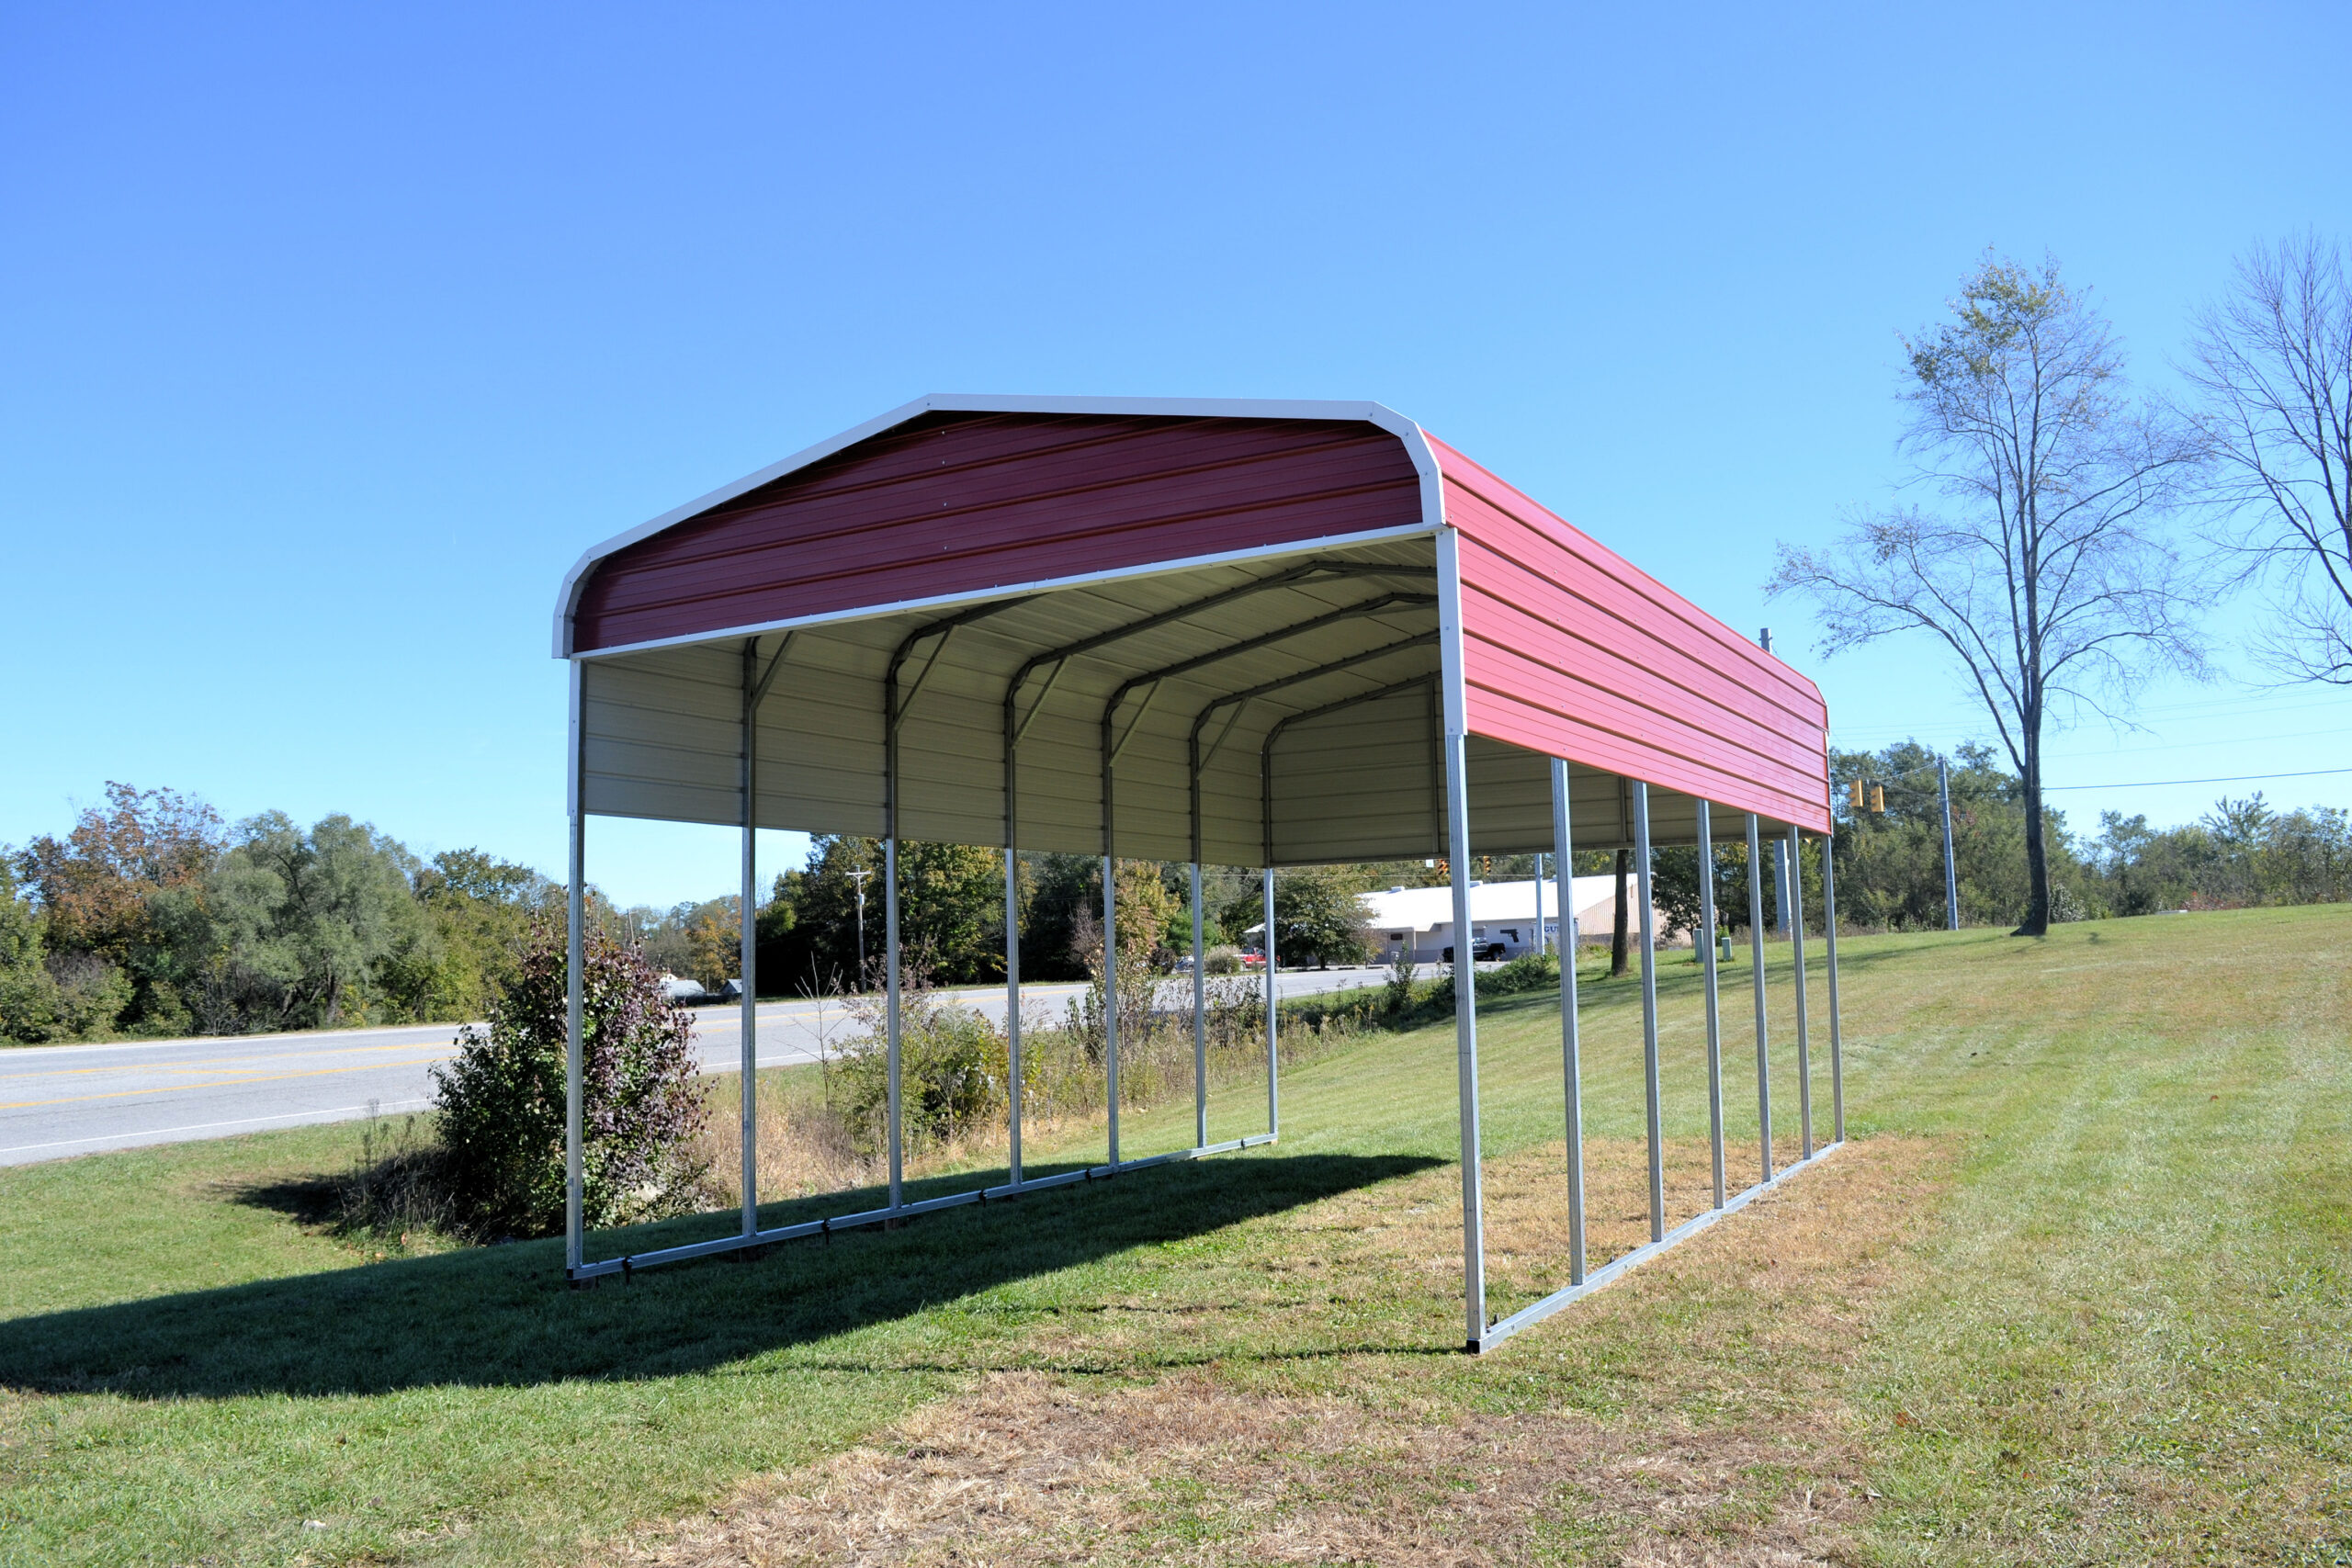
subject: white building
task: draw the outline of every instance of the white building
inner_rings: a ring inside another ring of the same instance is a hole
[[[1373,963],[1388,964],[1408,949],[1414,964],[1440,964],[1454,941],[1451,886],[1396,887],[1363,894]],[[1472,882],[1470,891],[1474,946],[1481,950],[1499,942],[1505,959],[1536,950],[1536,884],[1532,880],[1508,882]],[[1616,877],[1611,874],[1573,877],[1571,890],[1577,936],[1584,943],[1608,943],[1614,931]],[[1548,876],[1542,884],[1544,945],[1556,950],[1559,937],[1555,885]],[[1263,923],[1247,928],[1242,938],[1254,949],[1262,943]],[[1660,931],[1662,945],[1689,941],[1686,933]],[[1629,877],[1629,911],[1638,886]]]
[[[1407,949],[1415,964],[1438,964],[1454,939],[1452,887],[1394,887],[1363,895],[1375,962],[1390,962]],[[1538,885],[1532,880],[1473,883],[1469,888],[1474,947],[1499,942],[1506,958],[1536,949]],[[1611,874],[1573,877],[1571,888],[1575,929],[1583,942],[1608,942],[1614,928],[1615,876]],[[1543,939],[1546,946],[1558,946],[1559,927],[1555,884],[1548,877],[1541,884]]]

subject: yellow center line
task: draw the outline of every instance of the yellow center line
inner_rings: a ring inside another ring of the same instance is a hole
[[[21,1109],[215,1087],[236,1087],[255,1083],[319,1076],[333,1076],[383,1066],[422,1065],[437,1061],[436,1057],[424,1057],[398,1063],[371,1063],[345,1067],[266,1075],[218,1080],[203,1083],[159,1085],[149,1089],[83,1095],[48,1100],[0,1103],[0,1110]]]

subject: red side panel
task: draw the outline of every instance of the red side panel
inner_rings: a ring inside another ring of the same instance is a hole
[[[582,652],[835,611],[857,609],[1420,523],[1419,479],[1401,440],[1372,424],[1351,422],[948,413],[910,423],[616,552],[595,568],[577,602],[573,648]]]
[[[1444,482],[1447,521],[1459,531],[1469,728],[1476,733],[1817,831],[1830,829],[1826,704],[1812,682],[1459,453],[1430,438]]]

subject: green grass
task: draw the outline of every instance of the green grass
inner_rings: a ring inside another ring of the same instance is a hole
[[[1103,1399],[1176,1378],[1248,1410],[1331,1400],[1411,1430],[1487,1433],[1525,1464],[1590,1443],[1665,1453],[1695,1430],[1739,1459],[1713,1502],[1668,1522],[1604,1467],[1531,1480],[1512,1537],[1473,1517],[1482,1467],[1461,1494],[1391,1460],[1400,1438],[1386,1426],[1270,1491],[1275,1513],[1396,1511],[1542,1560],[1606,1559],[1648,1531],[1744,1541],[1823,1487],[1850,1501],[1834,1524],[1850,1554],[1872,1562],[2345,1561],[2352,1557],[2352,910],[2320,908],[2095,923],[2028,942],[1986,932],[1843,942],[1849,1150],[1776,1199],[1482,1359],[1461,1358],[1452,1031],[1374,1036],[1332,1049],[1284,1077],[1282,1145],[838,1238],[565,1292],[558,1242],[377,1258],[301,1220],[304,1184],[351,1161],[360,1134],[347,1125],[109,1155],[0,1173],[0,1562],[565,1562],[637,1525],[694,1515],[752,1475],[796,1471],[1014,1373]],[[1559,1283],[1555,1147],[1560,1135],[1556,1007],[1533,995],[1481,1009],[1482,1088],[1497,1314]],[[1639,1238],[1635,1139],[1643,1122],[1636,990],[1629,980],[1586,985],[1587,1133],[1595,1140],[1596,1259]],[[1701,1201],[1706,1102],[1696,970],[1663,965],[1665,1119],[1676,1150],[1676,1218]],[[1229,1489],[1173,1468],[1137,1482],[1123,1554],[1252,1551]],[[1724,980],[1726,1127],[1736,1188],[1757,1157],[1745,955]],[[1797,1153],[1786,958],[1772,974],[1778,1154]],[[1189,1144],[1189,1104],[1127,1118],[1125,1153]],[[1827,1139],[1827,1000],[1812,942],[1816,1132]],[[1256,1129],[1263,1091],[1241,1083],[1216,1092],[1212,1137]],[[725,1226],[704,1218],[599,1242],[639,1248]],[[840,1208],[838,1200],[768,1205],[769,1224]],[[1096,1135],[1078,1130],[1031,1161],[1076,1156]],[[1804,1188],[1846,1207],[1807,1221]]]

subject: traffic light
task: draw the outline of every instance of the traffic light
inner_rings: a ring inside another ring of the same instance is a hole
[[[1874,814],[1883,815],[1886,809],[1883,785],[1874,782],[1870,786],[1869,795],[1870,798],[1869,810]]]
[[[1857,778],[1849,781],[1849,810],[1859,813],[1864,809],[1865,802],[1865,786],[1862,779]]]

